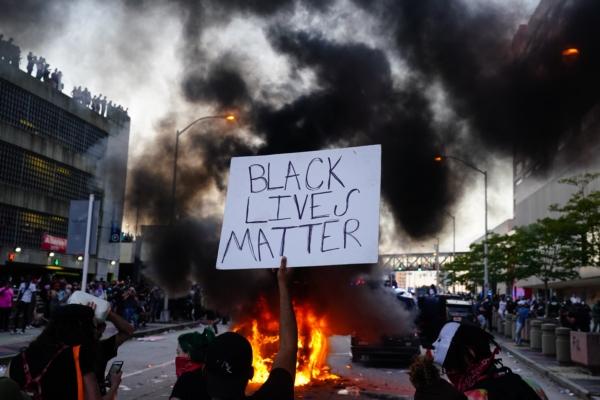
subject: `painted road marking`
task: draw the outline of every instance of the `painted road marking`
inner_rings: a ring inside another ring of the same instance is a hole
[[[122,375],[122,379],[141,374],[147,371],[154,370],[152,369],[162,368],[173,364],[176,362],[173,360],[166,362],[149,367],[133,372],[125,374]]]

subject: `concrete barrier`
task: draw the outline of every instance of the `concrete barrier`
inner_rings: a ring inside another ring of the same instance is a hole
[[[549,356],[555,356],[556,352],[556,342],[555,333],[556,325],[549,323],[545,323],[541,325],[542,333],[542,354]]]
[[[568,328],[562,327],[558,327],[555,329],[556,345],[556,358],[559,363],[567,364],[571,362],[570,335],[571,330]]]
[[[492,331],[496,331],[498,328],[499,316],[497,312],[493,312],[492,315],[492,324],[491,329]]]
[[[572,361],[588,367],[600,367],[600,333],[591,333],[572,331],[570,333],[570,355]]]
[[[517,339],[516,338],[516,332],[517,316],[515,315],[513,315],[510,321],[511,326],[510,327],[510,338],[513,340]]]
[[[512,337],[511,336],[511,330],[513,315],[509,314],[506,314],[505,318],[505,322],[504,335],[505,336],[508,338]]]
[[[541,341],[542,333],[541,329],[542,321],[538,320],[532,320],[530,323],[530,349],[537,351],[541,351],[542,346]]]
[[[521,336],[523,341],[530,341],[530,330],[531,318],[528,318],[525,323],[525,325],[523,328]]]

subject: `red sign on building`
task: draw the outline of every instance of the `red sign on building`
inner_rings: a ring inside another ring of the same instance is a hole
[[[47,234],[43,234],[42,239],[41,249],[45,250],[58,252],[65,253],[67,248],[67,239],[65,238],[54,236]]]

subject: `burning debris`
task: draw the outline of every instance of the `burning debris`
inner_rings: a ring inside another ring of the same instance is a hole
[[[314,380],[325,380],[338,379],[336,375],[330,373],[326,361],[328,353],[328,338],[331,334],[326,315],[318,316],[315,309],[308,303],[296,303],[294,307],[296,314],[299,335],[298,340],[298,359],[295,386],[301,386],[307,384]],[[253,356],[254,376],[251,383],[262,383],[266,381],[271,370],[271,366],[278,348],[278,339],[279,325],[277,317],[264,297],[260,297],[255,310],[245,318],[239,319],[233,329],[249,339],[253,349]]]

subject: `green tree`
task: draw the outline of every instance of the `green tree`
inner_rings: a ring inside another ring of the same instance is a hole
[[[446,277],[446,281],[448,285],[458,284],[462,284],[468,287],[470,290],[476,286],[478,282],[482,279],[483,275],[482,270],[477,272],[477,266],[472,264],[474,257],[471,251],[457,256],[453,261],[444,265],[444,270]]]
[[[570,222],[579,240],[581,248],[580,259],[581,265],[599,265],[600,257],[600,191],[594,191],[586,194],[586,190],[591,182],[600,177],[600,173],[588,173],[561,180],[559,182],[577,187],[576,192],[572,195],[565,205],[559,206],[555,204],[550,207],[551,211],[558,212]]]
[[[525,233],[522,228],[518,228],[509,234],[499,235],[491,235],[488,241],[489,245],[489,253],[488,257],[489,261],[490,275],[496,283],[503,282],[506,284],[507,292],[511,294],[513,283],[517,280],[526,278],[532,275],[533,273],[530,267],[522,262],[523,255],[527,248],[527,244],[524,238]]]
[[[575,267],[580,266],[581,252],[581,247],[575,231],[572,221],[564,217],[556,219],[546,218],[541,220],[522,229],[521,243],[522,249],[519,256],[519,262],[525,268],[529,276],[535,275],[543,282],[546,298],[548,295],[548,289],[550,281],[573,279],[579,276]]]

